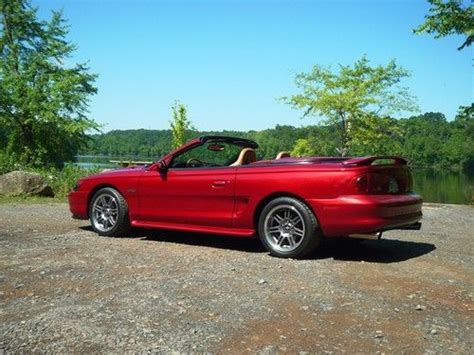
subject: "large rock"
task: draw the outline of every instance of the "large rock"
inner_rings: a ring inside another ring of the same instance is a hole
[[[34,173],[23,171],[14,171],[0,176],[0,195],[11,196],[32,195],[54,197],[54,193],[52,189],[41,175]]]

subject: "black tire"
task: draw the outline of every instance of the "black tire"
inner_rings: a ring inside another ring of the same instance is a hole
[[[99,235],[108,236],[121,236],[125,234],[129,231],[130,227],[128,211],[128,204],[122,195],[117,190],[107,187],[99,190],[95,193],[89,205],[89,216],[92,227]],[[110,206],[106,203],[109,202]]]
[[[319,244],[321,239],[321,234],[316,217],[308,206],[300,200],[289,197],[279,197],[271,201],[265,206],[260,214],[258,221],[258,230],[259,238],[266,250],[275,256],[285,258],[301,258],[315,250]],[[288,217],[286,217],[286,210],[288,210]],[[280,223],[279,217],[283,219]]]

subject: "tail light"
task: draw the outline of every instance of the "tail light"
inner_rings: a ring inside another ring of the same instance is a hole
[[[369,172],[356,177],[352,180],[350,188],[350,193],[355,194],[398,194],[410,192],[412,188],[412,180],[409,171],[404,174],[393,174],[381,172]]]

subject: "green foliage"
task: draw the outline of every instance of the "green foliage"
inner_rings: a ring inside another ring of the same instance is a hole
[[[454,163],[460,161],[465,171],[473,175],[474,175],[474,103],[469,106],[461,106],[453,124],[453,132],[449,140],[446,145],[451,148],[450,150],[446,149],[446,156],[452,159]]]
[[[11,154],[6,154],[4,151],[0,150],[0,175],[4,174],[11,171],[21,168],[17,162],[17,160],[15,156]]]
[[[37,19],[37,9],[31,7],[28,0],[1,0],[0,5],[0,82],[0,138],[2,142],[3,153],[15,158],[19,164],[31,166],[55,165],[59,167],[66,161],[72,160],[78,149],[86,144],[88,131],[99,127],[94,121],[86,117],[89,97],[97,91],[93,84],[97,76],[89,73],[88,68],[84,63],[69,67],[65,65],[75,48],[73,44],[67,42],[66,37],[68,30],[61,12],[53,11],[50,21],[41,21]]]
[[[89,144],[80,152],[86,154],[116,156],[121,157],[132,157],[136,156],[145,157],[153,157],[157,159],[168,152],[172,149],[172,135],[170,130],[152,130],[139,129],[135,130],[114,130],[104,134],[99,134],[91,135]]]
[[[98,173],[101,170],[97,169],[84,169],[77,166],[68,164],[61,169],[55,169],[51,171],[53,173],[48,175],[49,179],[50,179],[53,190],[58,197],[67,196],[67,195],[75,185],[80,178],[94,174]]]
[[[92,135],[88,146],[81,151],[82,154],[103,155],[125,158],[124,159],[137,157],[155,160],[168,153],[173,147],[171,130],[151,130],[140,129],[136,130],[116,130],[103,134]],[[217,133],[218,132],[204,132],[188,131],[189,138],[207,134]],[[243,132],[225,131],[218,134],[224,134],[238,136],[242,136]]]
[[[460,50],[471,45],[474,39],[474,8],[472,4],[464,8],[461,0],[450,0],[446,1],[442,0],[427,0],[431,5],[429,12],[425,17],[425,22],[423,23],[417,28],[413,30],[415,34],[421,34],[426,33],[431,34],[435,34],[435,38],[445,37],[449,35],[456,34],[466,36],[463,44],[457,49]]]
[[[99,169],[84,169],[74,165],[68,164],[60,169],[53,167],[48,168],[44,168],[28,169],[42,175],[46,179],[53,190],[55,194],[55,197],[62,199],[68,196],[67,195],[75,185],[78,179],[90,175],[94,174],[99,172]]]
[[[389,130],[387,123],[392,122],[387,117],[400,112],[411,112],[417,109],[414,99],[405,87],[399,85],[400,80],[409,76],[406,70],[398,66],[394,59],[385,66],[371,66],[368,58],[362,57],[352,66],[339,65],[339,69],[334,71],[327,67],[315,65],[309,73],[301,73],[296,76],[296,85],[302,92],[282,99],[295,108],[305,110],[304,116],[310,115],[325,118],[324,122],[336,128],[339,142],[338,152],[343,156],[351,152],[355,146],[364,144],[360,139],[369,136],[380,141],[391,136],[386,134]]]
[[[191,124],[187,117],[187,110],[186,106],[176,101],[172,107],[172,121],[170,122],[172,134],[172,139],[173,148],[177,148],[184,144],[188,140],[189,136],[189,131],[192,129]]]
[[[324,126],[321,125],[317,126],[311,126],[300,129],[304,134],[304,138],[297,139],[292,150],[290,150],[292,156],[300,157],[309,156],[334,156],[338,155],[338,148],[340,145],[337,128],[333,126]]]
[[[35,172],[43,176],[54,191],[56,197],[60,199],[64,199],[74,186],[79,178],[97,173],[101,170],[98,169],[86,169],[70,164],[66,164],[60,169],[52,166],[50,167],[30,167],[22,166],[10,160],[11,157],[5,154],[0,153],[0,175],[15,170],[23,170]]]
[[[297,139],[293,148],[291,151],[291,156],[298,157],[314,156],[318,154],[317,153],[311,143],[309,139],[303,138],[299,138],[301,139]]]
[[[401,120],[404,130],[404,153],[414,161],[425,166],[432,166],[445,164],[443,148],[444,143],[448,140],[450,133],[449,124],[443,114],[439,113],[426,113],[422,115],[415,116],[405,120]]]
[[[258,131],[249,132],[248,136],[243,138],[249,138],[259,143],[260,147],[257,153],[259,157],[267,159],[273,159],[281,151],[291,151],[295,141],[299,138],[297,130],[290,126],[284,125],[277,125],[275,128]]]
[[[357,132],[363,132],[363,124],[374,125],[370,120],[383,120],[383,124],[364,135],[356,138],[351,151],[351,155],[363,156],[372,155],[401,155],[409,158],[414,166],[431,167],[464,168],[469,171],[468,167],[474,165],[474,132],[473,106],[461,107],[458,114],[454,120],[448,122],[442,113],[429,113],[398,120],[385,117],[378,118],[368,117],[369,122],[361,121],[361,129]],[[257,153],[259,159],[274,159],[279,151],[291,151],[293,156],[336,156],[340,145],[338,129],[335,125],[325,125],[298,127],[277,125],[273,128],[260,131],[243,132],[239,131],[217,131],[193,132],[193,136],[208,135],[226,135],[254,139],[260,146]],[[172,131],[128,130],[130,131],[114,131],[94,136],[88,149],[83,151],[84,154],[107,154],[117,156],[134,156],[148,160],[156,160],[172,148]]]
[[[379,117],[372,115],[367,115],[359,120],[357,129],[353,131],[353,145],[351,153],[354,155],[395,155],[402,154],[403,137],[404,133],[403,127],[397,120],[390,117]]]

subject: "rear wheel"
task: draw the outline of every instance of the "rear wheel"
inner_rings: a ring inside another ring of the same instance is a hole
[[[302,202],[294,198],[286,197],[279,197],[269,202],[262,211],[259,217],[258,226],[259,238],[266,249],[274,256],[295,258],[302,257],[313,251],[318,246],[321,237],[316,218],[310,209]]]
[[[128,215],[128,206],[123,196],[115,189],[107,187],[97,191],[94,195],[89,206],[89,214],[91,223],[94,230],[96,232],[100,235],[111,236],[119,236],[124,234],[128,231],[130,227]]]

